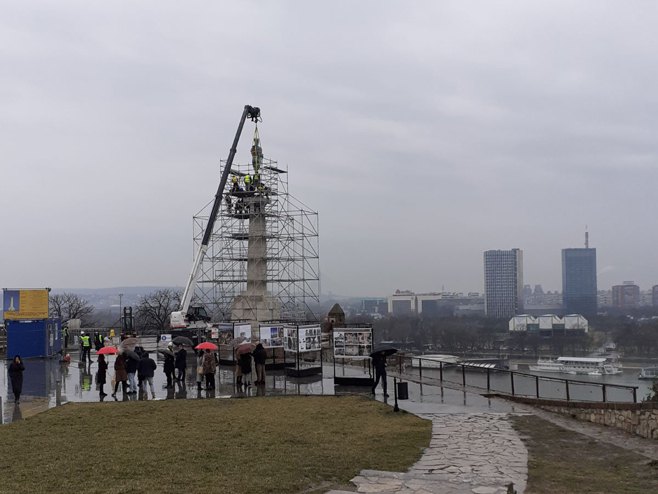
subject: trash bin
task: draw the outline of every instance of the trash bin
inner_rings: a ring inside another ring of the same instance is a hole
[[[398,382],[397,385],[397,396],[399,400],[405,400],[409,398],[408,393],[408,383],[406,382]]]

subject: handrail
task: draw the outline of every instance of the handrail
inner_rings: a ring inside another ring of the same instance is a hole
[[[402,361],[404,358],[411,359],[412,365],[415,358],[419,362],[418,370],[419,378],[422,382],[423,376],[423,361],[430,362],[439,364],[438,368],[434,367],[426,366],[428,370],[433,368],[439,370],[439,378],[440,382],[444,381],[443,377],[444,367],[451,366],[457,368],[461,368],[462,382],[462,386],[466,386],[466,378],[465,369],[475,370],[486,372],[487,378],[487,390],[491,390],[490,375],[491,371],[498,373],[508,373],[510,376],[511,395],[515,396],[520,393],[515,392],[514,377],[518,376],[535,379],[536,397],[540,398],[539,385],[539,381],[551,381],[565,384],[566,401],[571,401],[569,385],[583,385],[597,387],[601,387],[602,395],[602,402],[607,402],[607,388],[616,388],[632,391],[633,402],[637,404],[637,391],[640,386],[625,385],[613,383],[601,383],[533,374],[506,369],[484,368],[473,364],[453,362],[432,358],[428,358],[421,356],[407,356],[397,355],[399,372],[402,376]],[[480,388],[482,386],[473,386]]]

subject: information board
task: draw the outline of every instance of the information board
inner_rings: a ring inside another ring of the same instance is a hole
[[[8,289],[3,290],[3,305],[4,319],[9,320],[20,320],[47,319],[49,316],[49,289],[18,289],[14,290]]]

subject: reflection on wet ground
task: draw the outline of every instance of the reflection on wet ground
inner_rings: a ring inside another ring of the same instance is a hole
[[[192,359],[188,359],[188,366],[184,382],[176,382],[173,388],[167,388],[162,359],[158,356],[154,380],[155,395],[141,391],[137,394],[124,393],[120,386],[115,399],[111,395],[114,357],[108,357],[109,367],[104,391],[108,395],[102,396],[94,380],[98,365],[95,356],[92,363],[82,364],[74,354],[73,359],[69,364],[60,363],[57,359],[34,359],[25,361],[23,391],[19,405],[15,405],[7,372],[8,361],[0,361],[0,416],[3,424],[23,419],[52,407],[71,402],[107,402],[157,399],[211,399],[237,397],[242,398],[261,396],[290,395],[322,395],[355,394],[372,396],[370,387],[334,386],[334,374],[342,376],[368,377],[368,368],[350,366],[336,367],[331,363],[325,363],[322,375],[298,378],[287,376],[285,370],[267,370],[264,385],[237,386],[234,368],[229,366],[219,366],[215,378],[215,390],[199,389],[196,380],[196,368]],[[499,411],[511,411],[514,405],[498,400],[490,400],[474,393],[408,382],[409,400],[399,400],[400,408],[419,413],[450,413],[465,407],[482,410]],[[393,377],[388,376],[389,403],[393,402]],[[386,402],[379,387],[375,398]]]

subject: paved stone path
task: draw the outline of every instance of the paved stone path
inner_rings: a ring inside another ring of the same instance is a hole
[[[424,418],[432,419],[433,425],[432,439],[421,459],[406,473],[364,470],[351,481],[357,488],[357,492],[384,494],[400,493],[405,494],[503,494],[508,492],[508,484],[513,483],[517,494],[524,493],[527,479],[527,450],[508,420],[509,414],[481,412],[477,413],[420,414]]]

